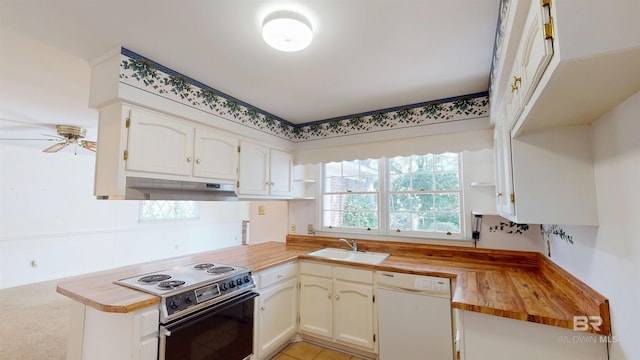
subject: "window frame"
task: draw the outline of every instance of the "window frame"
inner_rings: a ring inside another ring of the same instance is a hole
[[[320,167],[320,175],[321,183],[319,191],[320,195],[320,201],[318,201],[318,219],[320,227],[320,231],[331,233],[360,234],[370,234],[378,236],[408,237],[430,239],[464,239],[468,234],[468,230],[466,224],[465,210],[463,162],[464,157],[462,152],[450,152],[458,156],[458,188],[456,192],[459,194],[459,213],[460,228],[459,232],[443,232],[402,230],[398,233],[396,229],[390,229],[390,212],[389,203],[390,195],[398,192],[390,190],[391,186],[389,168],[389,161],[394,158],[387,158],[371,159],[378,161],[378,178],[379,184],[377,193],[378,201],[378,209],[377,213],[378,221],[378,229],[367,230],[366,228],[334,227],[324,225],[324,196],[334,194],[326,192],[325,183],[325,167],[327,163],[322,163]],[[443,192],[450,193],[447,189],[443,191],[435,190],[422,192],[428,194],[435,194]],[[409,193],[421,193],[416,191],[406,192]],[[397,156],[400,157],[411,157],[410,156]]]

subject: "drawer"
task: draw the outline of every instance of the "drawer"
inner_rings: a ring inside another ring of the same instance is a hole
[[[334,273],[336,280],[343,280],[362,283],[367,284],[373,284],[373,272],[369,270],[366,270],[348,267],[334,267]]]
[[[297,265],[296,261],[291,263],[285,264],[277,267],[260,272],[256,276],[256,280],[258,284],[258,289],[263,289],[279,282],[295,277],[297,274]]]
[[[331,278],[333,277],[332,266],[323,264],[308,262],[300,262],[300,273],[303,274],[315,275],[316,276]]]

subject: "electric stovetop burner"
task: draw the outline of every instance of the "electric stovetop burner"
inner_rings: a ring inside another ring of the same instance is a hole
[[[208,269],[207,272],[211,274],[223,274],[228,273],[234,271],[234,268],[229,266],[223,266],[219,267],[213,267]]]
[[[199,270],[206,270],[211,268],[215,266],[213,263],[201,263],[194,265],[193,268]]]
[[[167,290],[174,289],[181,286],[185,284],[187,282],[180,280],[169,280],[167,281],[162,281],[158,283],[157,288],[163,290]]]

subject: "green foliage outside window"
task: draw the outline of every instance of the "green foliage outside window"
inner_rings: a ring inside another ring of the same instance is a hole
[[[325,164],[323,211],[323,226],[332,228],[379,229],[379,216],[386,216],[386,232],[457,233],[461,233],[461,199],[459,169],[459,155],[454,153],[443,153],[375,160],[348,161]],[[387,212],[379,207],[379,196],[384,196],[388,207]],[[381,166],[381,161],[388,174],[379,174],[378,170]],[[384,214],[378,214],[380,209]]]

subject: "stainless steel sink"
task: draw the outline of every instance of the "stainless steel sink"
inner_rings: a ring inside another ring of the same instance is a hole
[[[369,252],[355,251],[336,248],[325,248],[306,254],[309,256],[319,257],[328,259],[345,261],[373,265],[379,264],[385,260],[390,254],[382,253]]]

